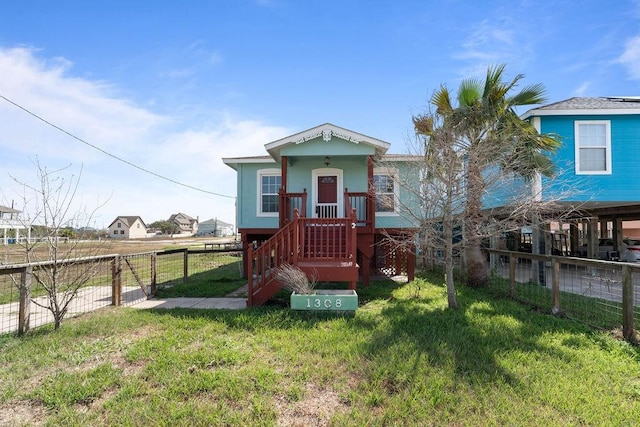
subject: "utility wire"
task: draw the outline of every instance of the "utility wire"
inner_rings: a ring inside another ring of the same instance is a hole
[[[98,146],[94,145],[83,139],[50,122],[22,106],[0,94],[0,98],[48,125],[78,141],[89,146],[94,149],[99,151],[108,156],[130,166],[159,178],[184,187],[207,194],[228,198],[235,199],[235,197],[206,190],[192,186],[162,175],[137,165],[131,162],[106,151]]]

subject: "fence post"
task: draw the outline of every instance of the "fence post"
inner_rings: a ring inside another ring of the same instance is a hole
[[[634,305],[633,286],[631,268],[625,264],[622,270],[623,274],[622,291],[622,311],[623,335],[624,339],[630,342],[636,342],[636,339],[634,327]]]
[[[186,248],[184,249],[183,262],[183,266],[184,264],[183,271],[183,281],[185,284],[188,280],[188,249]]]
[[[122,264],[121,257],[117,254],[112,261],[112,305],[117,306],[121,306],[121,299],[122,295],[121,288]]]
[[[156,295],[157,280],[157,252],[152,252],[151,257],[151,268],[150,289],[150,293],[151,297]]]
[[[21,272],[20,289],[19,311],[18,318],[18,334],[21,335],[25,334],[30,328],[30,306],[33,266],[28,266]]]
[[[561,313],[560,298],[560,262],[556,258],[552,258],[552,314],[557,315]]]
[[[509,252],[509,269],[510,291],[510,296],[512,299],[515,298],[515,294],[516,294],[515,290],[516,276],[516,264],[517,260],[513,252]]]

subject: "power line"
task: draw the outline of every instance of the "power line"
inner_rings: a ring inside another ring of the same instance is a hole
[[[162,175],[142,167],[109,152],[93,144],[52,123],[22,106],[0,94],[0,98],[48,125],[82,143],[104,154],[130,166],[159,178],[184,187],[204,193],[227,198],[235,199],[235,197],[206,190],[192,186]]]

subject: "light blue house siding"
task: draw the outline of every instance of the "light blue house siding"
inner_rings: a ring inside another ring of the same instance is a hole
[[[237,171],[237,228],[242,229],[278,229],[279,221],[276,211],[270,214],[261,213],[261,174],[272,174],[277,181],[282,174],[282,160],[286,159],[286,174],[287,180],[285,184],[287,193],[302,193],[305,189],[307,193],[307,216],[314,216],[314,208],[317,198],[316,180],[319,175],[338,175],[339,214],[344,215],[345,203],[342,197],[346,188],[351,193],[366,193],[368,189],[368,176],[369,158],[376,159],[374,166],[374,176],[392,174],[394,178],[393,186],[395,211],[376,213],[376,228],[407,228],[416,226],[415,218],[419,215],[419,205],[416,191],[406,189],[407,181],[413,180],[418,185],[419,168],[412,164],[415,160],[412,156],[385,155],[388,143],[327,124],[265,145],[268,156],[228,159],[223,160]],[[273,195],[277,192],[274,186]]]
[[[611,115],[582,115],[544,116],[540,117],[540,129],[542,133],[554,133],[560,136],[563,143],[561,148],[554,157],[554,161],[558,168],[558,176],[552,180],[542,180],[545,199],[554,198],[560,195],[564,200],[583,202],[590,201],[627,202],[640,200],[639,184],[640,180],[640,115]],[[600,174],[576,174],[576,145],[575,122],[587,121],[606,122],[610,123],[610,141],[611,169],[608,173]]]
[[[306,189],[308,194],[307,205],[307,212],[311,214],[313,207],[312,191],[313,185],[313,170],[337,169],[342,172],[343,184],[342,192],[346,187],[349,192],[366,192],[368,187],[367,176],[367,158],[359,156],[338,157],[334,155],[328,167],[324,165],[324,157],[309,157],[296,159],[288,167],[288,176],[287,191],[294,193],[301,192]],[[265,162],[263,163],[245,163],[237,165],[237,177],[238,199],[237,203],[238,219],[238,228],[278,228],[278,216],[258,216],[259,191],[258,172],[266,170],[280,170],[281,162]],[[411,178],[417,183],[417,168],[410,163],[404,162],[381,162],[375,166],[374,170],[389,169],[397,173],[396,191],[398,208],[396,213],[376,213],[376,228],[399,228],[416,227],[415,219],[420,213],[419,203],[417,193],[405,187]]]
[[[270,162],[263,163],[241,163],[237,165],[237,228],[278,228],[278,217],[258,217],[257,212],[257,206],[259,194],[258,181],[258,170],[280,168],[280,163]]]

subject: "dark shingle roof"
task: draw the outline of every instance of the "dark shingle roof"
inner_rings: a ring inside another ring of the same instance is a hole
[[[592,109],[640,109],[640,97],[633,97],[575,97],[565,100],[543,106],[535,109],[542,110],[569,110]]]

